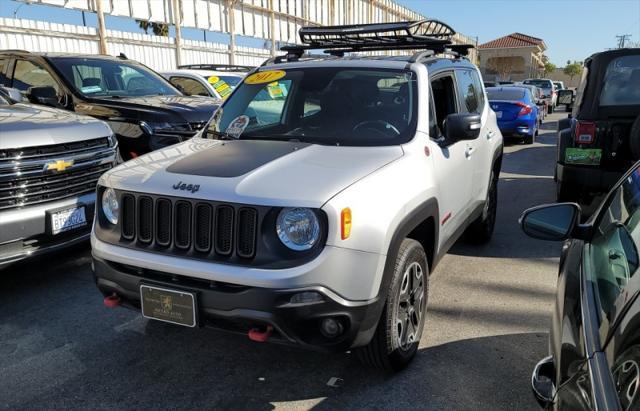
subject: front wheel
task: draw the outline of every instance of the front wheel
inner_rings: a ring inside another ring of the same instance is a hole
[[[498,193],[498,177],[495,171],[491,172],[489,187],[482,214],[475,220],[471,223],[466,232],[466,236],[469,241],[476,244],[486,244],[491,240],[495,225],[497,211]]]
[[[411,239],[404,239],[401,244],[397,255],[392,279],[390,283],[384,308],[375,333],[368,345],[354,349],[354,353],[359,360],[365,364],[386,371],[397,371],[405,367],[415,356],[423,330],[426,311],[428,291],[428,264],[424,250],[420,243]]]

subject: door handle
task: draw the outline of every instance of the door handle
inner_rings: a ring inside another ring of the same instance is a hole
[[[491,140],[495,134],[493,130],[491,130],[487,133],[486,138],[489,140]]]
[[[474,148],[470,146],[467,146],[466,151],[465,149],[465,154],[466,158],[470,158],[474,151]]]

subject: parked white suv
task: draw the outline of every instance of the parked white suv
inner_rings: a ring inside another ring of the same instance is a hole
[[[200,64],[194,64],[179,66],[178,70],[166,71],[160,74],[186,95],[193,95],[213,97],[221,100],[225,99],[242,80],[246,74],[253,70],[253,67],[246,66],[224,65]]]
[[[427,51],[407,57],[300,58],[306,48],[326,48],[313,34],[340,31],[341,27],[303,28],[301,34],[313,32],[305,47],[287,49],[289,54],[263,66],[245,78],[233,95],[225,101],[201,136],[123,164],[100,178],[98,193],[102,206],[95,222],[92,238],[95,278],[108,306],[124,305],[142,309],[143,316],[188,326],[208,325],[245,332],[255,341],[272,340],[335,351],[351,349],[365,362],[381,368],[401,369],[415,355],[426,316],[429,272],[465,230],[471,240],[481,243],[490,240],[494,226],[503,142],[476,66],[462,56],[436,57]],[[423,23],[395,23],[348,29],[349,40],[361,32],[407,29],[414,46],[441,50],[442,39],[410,34]]]

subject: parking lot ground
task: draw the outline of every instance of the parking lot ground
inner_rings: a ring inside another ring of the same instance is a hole
[[[427,324],[415,361],[404,371],[395,375],[382,374],[359,365],[349,354],[331,355],[275,345],[254,343],[245,336],[227,334],[208,329],[188,329],[143,319],[138,313],[124,309],[106,309],[92,280],[88,245],[0,271],[0,409],[114,409],[119,408],[170,409],[306,409],[310,408],[329,409],[537,409],[529,387],[530,373],[537,360],[546,355],[548,330],[554,297],[560,244],[530,240],[520,230],[516,221],[525,208],[554,200],[553,166],[555,157],[556,121],[566,114],[560,113],[549,116],[535,144],[527,146],[507,141],[499,189],[499,206],[496,230],[492,242],[483,247],[457,243],[431,276]],[[341,387],[326,386],[331,376],[343,379]]]

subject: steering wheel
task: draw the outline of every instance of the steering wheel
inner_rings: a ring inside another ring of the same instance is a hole
[[[366,127],[367,129],[372,130],[378,132],[387,136],[389,135],[388,131],[391,130],[396,136],[401,134],[399,130],[392,124],[386,121],[382,120],[367,120],[357,124],[353,127],[352,131],[356,131],[360,128]]]

